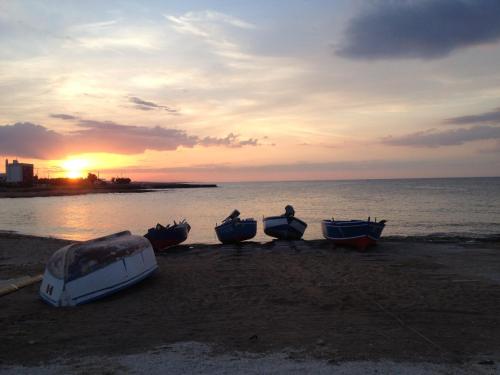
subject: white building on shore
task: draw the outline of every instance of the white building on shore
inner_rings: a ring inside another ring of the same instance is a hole
[[[33,182],[34,172],[34,165],[26,163],[19,163],[18,160],[14,160],[11,164],[6,158],[5,165],[5,169],[6,171],[5,176],[5,180],[7,183],[20,184],[24,184],[31,185]]]

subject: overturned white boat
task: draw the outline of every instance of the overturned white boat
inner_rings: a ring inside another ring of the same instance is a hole
[[[139,282],[153,273],[158,267],[153,249],[149,241],[145,237],[132,235],[129,231],[125,231],[81,243],[71,244],[56,251],[47,263],[40,291],[41,298],[48,303],[55,306],[73,306],[89,302],[103,297]]]
[[[295,212],[292,206],[288,205],[285,208],[285,213],[280,216],[267,217],[263,219],[264,225],[264,232],[268,235],[275,238],[285,240],[297,240],[301,239],[307,226],[307,224],[294,216]]]

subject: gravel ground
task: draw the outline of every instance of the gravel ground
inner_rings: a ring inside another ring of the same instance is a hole
[[[186,342],[160,347],[155,350],[140,354],[110,357],[91,357],[72,359],[62,359],[46,365],[30,367],[16,366],[0,368],[1,373],[7,375],[24,375],[35,374],[39,375],[74,374],[148,374],[152,375],[169,374],[200,374],[213,375],[242,373],[247,374],[336,374],[340,375],[393,374],[420,375],[448,374],[452,375],[481,374],[500,374],[500,370],[495,364],[483,363],[445,364],[425,363],[397,362],[387,360],[342,362],[309,359],[298,361],[290,358],[290,354],[286,352],[269,354],[258,354],[237,352],[215,355],[210,347],[204,344],[192,342]]]

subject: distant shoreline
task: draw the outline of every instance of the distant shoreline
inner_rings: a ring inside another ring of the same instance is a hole
[[[122,193],[144,193],[167,189],[205,188],[216,188],[217,184],[201,184],[179,183],[132,183],[126,185],[82,186],[45,186],[23,187],[4,187],[0,188],[0,198],[22,198],[43,197],[66,196],[93,194]]]

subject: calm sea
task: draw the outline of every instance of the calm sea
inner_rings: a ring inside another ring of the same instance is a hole
[[[213,228],[236,207],[244,216],[258,219],[258,232],[256,240],[265,241],[270,239],[262,233],[262,217],[281,214],[287,204],[294,205],[296,216],[309,223],[304,238],[309,239],[321,238],[320,220],[333,217],[337,219],[364,219],[368,217],[389,220],[384,235],[414,235],[487,236],[500,234],[500,178],[452,178],[446,179],[359,180],[351,181],[262,182],[254,183],[221,183],[218,188],[165,190],[150,193],[132,194],[107,194],[61,197],[9,199],[0,199],[0,230],[13,230],[23,233],[72,239],[83,240],[127,229],[136,234],[144,234],[148,228],[159,222],[163,224],[186,218],[192,227],[188,242],[217,243]]]

